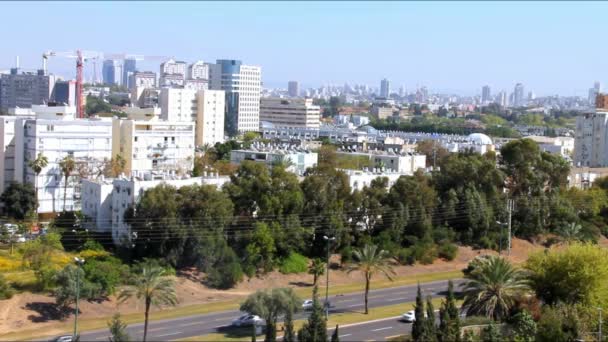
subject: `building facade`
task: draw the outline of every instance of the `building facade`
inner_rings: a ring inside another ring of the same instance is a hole
[[[225,110],[225,92],[221,90],[202,90],[197,92],[196,97],[196,123],[195,142],[196,146],[208,145],[212,146],[219,142],[223,144],[225,134],[224,130]]]
[[[209,68],[208,64],[207,64],[202,61],[196,61],[188,66],[188,70],[187,77],[190,80],[208,80],[209,78]]]
[[[102,71],[103,83],[107,85],[123,85],[123,66],[121,60],[113,60],[109,59],[103,61]]]
[[[385,78],[381,80],[379,97],[383,98],[388,99],[390,94],[390,84],[389,80]]]
[[[136,71],[129,75],[128,89],[132,89],[136,87],[145,88],[156,88],[156,73],[149,71],[140,72]]]
[[[52,98],[51,96],[51,101],[68,106],[77,106],[76,99],[76,81],[72,80],[66,81],[57,81],[54,88]]]
[[[291,97],[298,97],[300,93],[299,84],[297,81],[289,81],[288,84],[288,95]]]
[[[604,110],[599,110],[594,113],[587,113],[580,115],[576,118],[576,126],[575,137],[574,156],[573,160],[576,167],[608,167],[608,112]]]
[[[278,163],[285,162],[291,165],[286,169],[300,176],[304,175],[305,171],[309,168],[316,166],[318,162],[318,153],[306,151],[302,149],[272,149],[262,150],[258,148],[254,148],[249,150],[232,150],[230,157],[231,163],[239,164],[246,160],[258,162],[266,164],[269,168]]]
[[[17,107],[22,108],[29,108],[33,105],[42,105],[48,103],[53,93],[55,84],[55,75],[45,75],[43,70],[39,70],[35,73],[19,73],[19,69],[13,68],[9,74],[4,74],[0,75],[0,112],[7,113],[9,109]]]
[[[270,122],[276,127],[293,127],[316,128],[320,128],[320,106],[313,105],[313,99],[293,99],[271,98],[262,98],[260,104],[260,121]]]
[[[160,79],[159,83],[161,87],[183,86],[186,75],[186,63],[182,61],[175,61],[174,58],[160,64]]]
[[[171,121],[183,121],[192,122],[195,118],[197,109],[196,98],[197,90],[178,88],[162,88],[160,94],[161,119]]]
[[[482,91],[481,102],[483,104],[487,104],[491,102],[491,91],[490,86],[486,85],[482,87]]]

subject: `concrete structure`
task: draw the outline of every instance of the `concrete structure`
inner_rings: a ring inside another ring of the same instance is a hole
[[[131,104],[138,107],[146,108],[151,107],[155,107],[159,105],[160,91],[159,89],[155,88],[134,87],[131,91]]]
[[[378,119],[386,119],[393,116],[394,111],[392,106],[373,105],[370,111],[370,113],[376,117]]]
[[[219,188],[229,181],[229,177],[216,174],[211,174],[193,178],[185,177],[179,177],[169,173],[145,173],[138,177],[109,179],[99,178],[95,180],[84,180],[82,186],[82,211],[84,218],[84,224],[88,229],[98,232],[111,232],[114,243],[118,245],[126,243],[132,238],[130,226],[124,220],[125,212],[132,206],[136,204],[139,199],[146,191],[159,185],[164,184],[178,188],[185,186],[201,185],[213,185]]]
[[[597,82],[594,83],[594,87],[589,89],[588,99],[590,106],[594,106],[595,105],[597,96],[601,93],[601,86],[600,82],[595,81]]]
[[[65,105],[70,106],[76,106],[76,81],[72,80],[66,81],[56,81],[52,96],[51,97],[51,101],[56,103]]]
[[[174,58],[160,64],[160,80],[159,82],[161,87],[183,86],[186,75],[186,63],[182,61],[175,61]]]
[[[224,140],[225,100],[225,92],[221,90],[202,90],[197,92],[196,99],[196,114],[195,118],[196,122],[195,141],[196,146],[210,145],[212,146],[219,142],[223,144]]]
[[[370,121],[369,117],[360,115],[336,115],[334,118],[334,122],[338,125],[346,125],[350,127],[348,128],[354,128],[365,125],[368,125]]]
[[[385,78],[381,80],[379,97],[383,98],[388,99],[390,94],[390,84],[389,80]]]
[[[240,132],[251,131],[259,131],[259,125],[261,84],[261,68],[256,66],[250,66],[242,64],[240,60],[217,60],[217,64],[209,64],[210,69],[209,88],[215,90],[225,90],[226,103],[225,128],[229,135],[234,135]]]
[[[318,162],[318,157],[317,153],[308,151],[300,148],[283,148],[279,147],[275,148],[270,147],[266,148],[258,146],[252,146],[252,148],[248,150],[233,150],[230,157],[231,163],[239,164],[244,161],[247,160],[263,163],[270,167],[280,162],[287,162],[292,164],[286,169],[301,176],[305,174],[306,169],[316,166]]]
[[[7,113],[10,108],[20,107],[21,108],[29,108],[33,105],[42,105],[48,103],[54,90],[55,82],[55,75],[45,75],[43,70],[39,70],[35,73],[19,73],[19,69],[13,68],[9,74],[4,74],[0,75],[0,112]]]
[[[153,114],[145,116],[133,116],[127,119],[114,118],[112,122],[112,135],[115,137],[112,142],[112,156],[120,155],[126,160],[125,171],[126,176],[154,170],[171,171],[183,174],[192,169],[194,154],[194,122],[158,121]]]
[[[373,180],[380,178],[388,178],[388,189],[390,189],[398,179],[406,174],[396,172],[388,171],[382,171],[377,169],[368,171],[369,170],[356,170],[344,169],[340,171],[342,171],[347,175],[351,191],[355,191],[356,190],[361,191],[365,187],[369,187]]]
[[[320,128],[320,107],[313,104],[312,99],[293,99],[271,98],[262,98],[260,104],[260,120],[271,123],[276,127],[293,127],[316,128]]]
[[[134,59],[125,59],[123,65],[122,84],[125,86],[130,89],[132,88],[132,84],[130,83],[131,77],[137,70],[137,61]]]
[[[491,99],[491,90],[490,86],[486,85],[482,87],[481,103],[483,104],[487,104],[490,103]]]
[[[16,181],[15,176],[16,167],[15,163],[16,141],[18,136],[21,144],[23,141],[23,137],[25,120],[21,117],[13,116],[0,116],[0,144],[0,162],[1,166],[0,171],[0,194],[3,193],[6,188],[11,182]],[[21,172],[23,166],[22,164],[16,168]]]
[[[196,98],[197,91],[191,89],[169,88],[162,88],[160,94],[161,119],[169,121],[185,121],[189,122],[193,121],[196,116],[197,107]]]
[[[578,167],[604,167],[608,166],[608,113],[603,109],[599,109],[594,113],[587,113],[579,115],[576,119],[575,145],[574,150],[574,165]],[[599,101],[602,96],[597,96]]]
[[[187,78],[190,80],[208,80],[209,78],[209,65],[205,63],[202,61],[198,61],[188,66]]]
[[[186,89],[197,90],[205,90],[209,88],[209,85],[208,80],[202,79],[188,79],[184,81],[184,88]]]
[[[141,88],[156,88],[156,73],[149,71],[140,72],[136,71],[129,75],[128,89]]]
[[[123,85],[123,66],[121,60],[113,60],[109,59],[103,61],[102,71],[103,83],[107,85]]]
[[[288,95],[291,97],[298,97],[300,93],[299,84],[297,81],[289,81],[288,84]]]
[[[419,169],[425,169],[426,165],[426,156],[424,155],[408,153],[402,153],[400,154],[382,151],[358,152],[339,151],[336,153],[343,155],[362,156],[366,156],[374,163],[374,167],[381,170],[387,170],[405,175],[411,175]]]

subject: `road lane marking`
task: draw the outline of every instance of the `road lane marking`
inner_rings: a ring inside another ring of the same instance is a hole
[[[109,338],[109,336],[101,336],[103,337],[98,337],[93,340],[104,340]]]
[[[388,299],[387,301],[389,302],[403,300],[408,299],[405,297],[400,297],[398,298]]]
[[[161,327],[153,329],[148,329],[148,332],[160,331],[161,330],[171,329],[173,327]],[[144,330],[140,331],[143,332],[143,331]]]
[[[183,327],[195,325],[205,324],[201,322],[193,322],[191,323],[186,323],[178,325],[181,327]]]
[[[351,334],[345,334],[343,335],[339,335],[339,338],[342,338],[347,337],[353,335]]]
[[[351,305],[347,306],[348,307],[352,307],[361,306],[364,304],[355,304]]]
[[[405,335],[395,335],[391,336],[385,337],[385,340],[395,339],[396,338],[404,336]]]
[[[183,333],[180,331],[181,332],[169,333],[170,334],[157,335],[154,337],[162,337],[176,335]]]
[[[392,327],[382,327],[384,328],[380,328],[372,330],[371,331],[373,332],[385,330],[392,329]]]
[[[354,298],[350,299],[337,301],[337,303],[344,303],[353,301],[358,300],[360,299],[357,298]]]

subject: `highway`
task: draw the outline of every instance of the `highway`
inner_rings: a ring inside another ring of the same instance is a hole
[[[232,320],[242,314],[237,310],[233,310],[165,320],[152,321],[149,323],[147,341],[163,341],[174,340],[214,333],[230,332],[229,326]],[[402,323],[394,318],[340,327],[341,341],[358,341],[373,340],[382,341],[387,337],[407,333],[411,328],[411,324]],[[417,285],[410,285],[399,287],[389,288],[370,291],[369,300],[370,308],[386,306],[415,301]],[[331,307],[329,313],[362,312],[364,308],[364,298],[362,292],[330,296]],[[424,296],[443,297],[447,288],[447,280],[420,284]],[[107,341],[110,335],[107,329],[81,332],[81,341]],[[143,323],[129,325],[127,330],[133,339],[141,340],[143,336]],[[455,289],[463,280],[459,279],[454,281]],[[299,314],[294,319],[303,318],[305,314]],[[404,307],[404,312],[411,308]],[[329,333],[334,332],[331,328]],[[281,331],[276,334],[282,335]],[[243,339],[249,340],[249,337]]]

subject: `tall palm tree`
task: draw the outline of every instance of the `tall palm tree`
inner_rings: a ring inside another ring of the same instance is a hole
[[[370,288],[370,283],[371,279],[375,273],[383,273],[390,281],[395,273],[388,259],[388,252],[384,250],[379,250],[377,245],[365,245],[364,247],[353,251],[354,264],[350,265],[348,269],[349,273],[353,271],[360,271],[364,274],[366,283],[365,288],[365,314],[368,314],[368,296]]]
[[[175,292],[173,279],[165,276],[164,271],[161,267],[148,265],[143,267],[142,272],[135,278],[134,285],[122,291],[118,298],[120,304],[133,296],[139,299],[143,299],[145,304],[145,319],[143,341],[146,341],[148,327],[149,313],[151,305],[159,306],[164,305],[175,305],[177,302],[177,297]]]
[[[35,159],[28,161],[28,166],[32,169],[35,174],[36,177],[34,186],[35,186],[36,197],[36,201],[37,209],[39,205],[38,200],[38,188],[37,183],[38,177],[39,175],[42,171],[48,164],[48,158],[41,153],[39,153]]]
[[[316,286],[319,278],[321,276],[325,273],[325,263],[320,259],[315,257],[309,267],[308,273],[312,275],[313,275],[313,286]]]
[[[491,256],[484,262],[479,264],[471,273],[466,275],[468,281],[462,285],[464,296],[464,302],[461,308],[466,311],[467,315],[483,315],[496,320],[499,320],[507,316],[510,310],[516,303],[516,298],[520,296],[523,292],[529,291],[529,285],[524,272],[516,268],[506,260],[500,257],[495,256]]]
[[[68,180],[70,176],[76,167],[76,163],[72,156],[68,155],[69,156],[64,157],[59,163],[60,168],[64,177],[64,197],[63,210],[65,213],[66,209],[66,204],[67,190]]]

